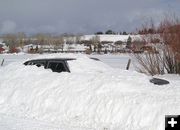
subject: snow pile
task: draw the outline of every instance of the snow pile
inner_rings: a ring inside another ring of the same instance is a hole
[[[88,72],[89,73],[102,72],[110,70],[111,72],[112,68],[100,61],[98,61],[91,59],[86,55],[78,54],[68,53],[70,54],[65,54],[59,53],[61,54],[53,54],[45,55],[41,55],[36,58],[32,58],[35,59],[52,58],[73,58],[77,60],[74,60],[68,61],[68,64],[71,72],[82,73]]]
[[[169,85],[161,86],[157,86],[149,82],[150,77],[134,72],[125,71],[111,68],[98,61],[95,61],[83,55],[76,55],[72,54],[66,55],[62,54],[60,55],[55,55],[41,56],[37,58],[48,57],[46,58],[62,57],[67,58],[69,57],[78,59],[75,61],[69,61],[71,73],[55,73],[48,69],[40,68],[33,66],[25,66],[20,63],[13,63],[0,68],[0,113],[17,117],[22,118],[35,119],[61,125],[66,125],[74,127],[84,128],[116,130],[122,129],[123,130],[164,130],[164,119],[167,114],[180,114],[180,80],[179,76],[174,75],[175,78],[167,76],[161,78],[169,79],[170,83]]]

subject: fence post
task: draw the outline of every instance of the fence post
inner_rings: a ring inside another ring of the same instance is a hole
[[[131,59],[129,59],[126,67],[126,70],[129,70],[130,65],[131,61]]]
[[[1,66],[3,66],[4,60],[4,58],[1,63]]]

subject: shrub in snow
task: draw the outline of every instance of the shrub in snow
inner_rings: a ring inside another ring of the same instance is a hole
[[[161,49],[159,49],[159,53],[155,52],[147,52],[143,54],[135,54],[133,55],[138,63],[138,65],[136,67],[138,71],[144,73],[152,75],[161,74],[169,73],[172,74],[180,74],[180,62],[175,58],[175,54],[174,53],[170,47],[166,45],[163,45]]]
[[[156,51],[146,54],[143,55],[135,54],[135,58],[136,58],[139,64],[139,71],[153,75],[158,74],[164,74],[165,72],[173,74],[180,74],[180,24],[179,20],[170,18],[171,19],[165,19],[156,30],[158,30],[157,32],[159,33],[160,37],[159,39],[161,39],[163,44],[162,44],[161,48],[158,48],[158,52],[160,53],[155,53]],[[149,41],[152,43],[155,41]],[[151,28],[154,28],[153,23],[152,25],[153,27]],[[149,35],[145,35],[145,37],[150,35],[148,34]]]

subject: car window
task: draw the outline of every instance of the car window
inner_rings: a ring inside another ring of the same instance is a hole
[[[45,61],[31,61],[25,64],[28,65],[36,65],[38,67],[45,66]]]
[[[67,59],[53,59],[55,60],[50,59],[46,59],[44,60],[33,60],[27,61],[23,64],[26,65],[34,65],[38,67],[39,67],[43,66],[45,69],[49,69],[48,68],[52,70],[54,72],[70,72],[68,64],[66,60]]]
[[[38,67],[44,66],[44,64],[42,63],[36,63],[34,64]]]
[[[63,62],[49,62],[48,67],[49,68],[54,72],[66,72],[66,69]]]

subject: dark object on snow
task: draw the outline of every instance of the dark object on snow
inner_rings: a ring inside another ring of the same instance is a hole
[[[156,85],[164,85],[169,84],[169,81],[162,79],[156,78],[154,78],[150,80],[150,82],[155,84]]]
[[[1,66],[3,66],[4,62],[4,58],[1,63]]]
[[[129,59],[126,67],[126,70],[129,70],[130,65],[131,61],[131,59]]]
[[[97,58],[91,57],[89,58],[92,59],[96,61],[101,61]]]

